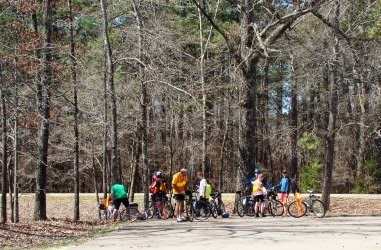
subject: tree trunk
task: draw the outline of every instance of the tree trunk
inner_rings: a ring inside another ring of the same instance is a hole
[[[142,181],[144,197],[144,208],[147,208],[149,200],[148,187],[149,183],[148,172],[148,153],[147,146],[148,148],[147,127],[147,119],[148,121],[147,112],[148,99],[147,90],[147,86],[146,86],[144,73],[145,69],[143,64],[139,63],[140,86],[141,88],[141,123],[140,128],[142,144],[142,173],[143,171],[142,177]],[[136,19],[137,26],[139,33],[138,45],[139,53],[139,61],[144,63],[143,52],[143,31],[142,22],[138,8],[139,5],[133,0],[133,7]]]
[[[199,32],[200,54],[200,80],[201,84],[202,100],[202,171],[206,176],[207,156],[207,128],[206,99],[207,99],[205,87],[204,65],[205,51],[203,39],[203,35],[202,16],[200,8],[198,8],[199,26]]]
[[[377,152],[377,161],[376,170],[375,172],[377,173],[376,177],[376,181],[378,184],[377,192],[380,193],[381,193],[381,128],[380,128],[377,136],[374,141],[375,141],[376,148]]]
[[[14,174],[13,172],[14,178],[14,211],[13,209],[14,215],[14,223],[18,223],[19,221],[19,194],[19,159],[19,127],[18,123],[19,99],[19,91],[18,87],[19,87],[17,71],[17,58],[15,54],[14,73],[14,78],[15,102],[14,123]]]
[[[335,149],[336,122],[336,118],[338,111],[338,93],[339,77],[338,73],[339,67],[339,57],[340,53],[339,48],[339,40],[338,36],[339,28],[340,4],[340,0],[335,0],[335,8],[334,31],[333,60],[332,65],[332,77],[330,103],[328,128],[326,137],[326,141],[327,147],[324,177],[324,180],[322,196],[322,200],[327,210],[329,210],[330,202],[330,196],[332,188],[332,176],[334,163]]]
[[[3,87],[4,86],[3,77],[2,63],[0,63],[0,89],[1,109],[1,113],[2,135],[2,172],[1,191],[2,189],[1,196],[1,212],[0,223],[6,223],[7,221],[7,204],[6,206],[7,198],[8,176],[7,161],[8,163],[7,140],[7,127],[6,123],[7,119],[6,104],[4,91],[5,91]]]
[[[44,35],[43,62],[43,70],[40,89],[38,86],[37,97],[39,101],[38,105],[41,118],[40,123],[38,144],[39,150],[39,156],[36,180],[36,189],[34,213],[34,220],[47,220],[46,211],[46,186],[47,180],[46,169],[48,165],[48,157],[49,135],[50,134],[49,125],[51,102],[51,97],[50,88],[53,79],[52,64],[52,0],[44,0],[44,24],[45,28]]]
[[[298,134],[298,115],[297,88],[298,88],[295,74],[296,68],[297,66],[292,53],[291,57],[291,61],[293,77],[291,84],[291,119],[290,123],[291,129],[291,163],[290,176],[293,178],[297,176],[298,170],[297,146]]]
[[[73,22],[72,5],[72,0],[69,0],[70,30],[70,43],[72,66],[71,64],[72,82],[73,91],[74,119],[74,146],[73,144],[74,152],[74,220],[77,221],[80,219],[79,200],[79,194],[80,190],[79,181],[79,142],[78,119],[78,112],[79,112],[78,108],[77,87],[77,75],[76,71],[77,65],[75,49],[74,32]]]
[[[225,124],[225,129],[222,141],[220,152],[220,164],[218,174],[218,190],[221,191],[222,191],[223,185],[223,171],[225,151],[226,144],[228,136],[229,126],[230,107],[230,105],[229,101],[228,101],[226,117]]]
[[[129,191],[129,197],[131,201],[134,201],[135,188],[136,184],[136,180],[138,175],[138,171],[137,171],[139,163],[140,153],[139,146],[135,144],[135,142],[132,143],[131,156],[132,162],[131,179]]]
[[[108,32],[108,25],[107,6],[105,0],[100,0],[100,4],[102,9],[103,23],[103,37],[104,49],[106,61],[106,81],[108,84],[111,97],[112,126],[112,142],[111,171],[111,175],[112,185],[116,183],[120,183],[121,182],[118,164],[118,140],[117,131],[118,133],[117,124],[117,118],[116,97],[114,83],[114,70],[112,58],[112,52]]]

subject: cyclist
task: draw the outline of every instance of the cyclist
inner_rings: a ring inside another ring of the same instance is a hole
[[[252,192],[253,186],[254,181],[259,177],[257,176],[261,173],[261,169],[257,168],[255,168],[254,172],[254,176],[249,179],[245,184],[246,184],[247,188],[250,192]]]
[[[122,203],[127,209],[129,205],[128,196],[128,194],[126,189],[124,185],[119,183],[115,183],[111,188],[110,198],[113,202],[114,206],[113,217],[113,221],[115,222],[118,215],[118,211],[121,204]]]
[[[175,210],[174,214],[177,218],[177,222],[181,222],[185,220],[185,218],[183,215],[185,205],[184,200],[185,202],[185,191],[188,185],[187,170],[183,168],[179,172],[174,175],[172,181],[172,185],[174,196],[173,196],[176,201]]]
[[[166,197],[167,191],[168,191],[167,188],[163,175],[161,171],[157,171],[154,176],[153,180],[150,185],[149,188],[149,190],[152,195],[152,201],[156,202],[158,198],[162,198]]]
[[[199,201],[198,208],[200,208],[205,207],[207,200],[207,182],[204,176],[203,172],[199,171],[198,173],[197,171],[197,178],[199,181],[199,185],[196,190],[198,191]]]
[[[202,172],[197,172],[197,178],[200,180],[199,185],[197,189],[198,191],[199,199],[205,199],[206,197],[206,192],[207,182]]]
[[[262,174],[258,174],[258,175],[257,179],[253,182],[253,189],[252,194],[255,205],[254,210],[256,214],[256,217],[261,217],[265,216],[264,213],[264,196],[266,193],[266,189],[264,186],[263,180],[264,178]]]
[[[291,180],[290,179],[288,176],[287,170],[283,170],[282,173],[283,177],[279,183],[272,188],[275,188],[280,187],[281,196],[282,202],[284,205],[284,216],[288,216],[288,200],[290,189]]]

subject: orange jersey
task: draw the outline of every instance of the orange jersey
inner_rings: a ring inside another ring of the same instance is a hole
[[[185,192],[185,186],[188,181],[188,179],[186,175],[182,175],[179,171],[179,173],[177,173],[173,176],[172,185],[172,186],[176,187],[173,189],[173,193],[176,194],[181,194]]]

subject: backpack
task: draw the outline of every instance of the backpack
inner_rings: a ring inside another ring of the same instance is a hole
[[[168,190],[167,189],[165,181],[163,179],[157,178],[150,186],[150,192],[153,194],[158,194],[159,192],[162,193],[166,194]]]

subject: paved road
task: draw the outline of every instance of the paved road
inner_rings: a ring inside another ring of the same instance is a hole
[[[289,217],[242,218],[234,216],[226,219],[216,219],[210,218],[206,221],[177,223],[172,219],[164,221],[160,220],[138,221],[132,223],[126,227],[99,238],[87,242],[78,246],[65,247],[65,249],[75,250],[98,249],[143,249],[168,250],[175,249],[179,250],[196,249],[205,250],[212,249],[225,250],[229,249],[240,250],[257,248],[259,243],[262,249],[292,250],[299,249],[313,250],[317,249],[321,250],[340,249],[370,250],[375,249],[381,250],[381,216],[331,217],[320,219],[305,217],[297,219]]]

